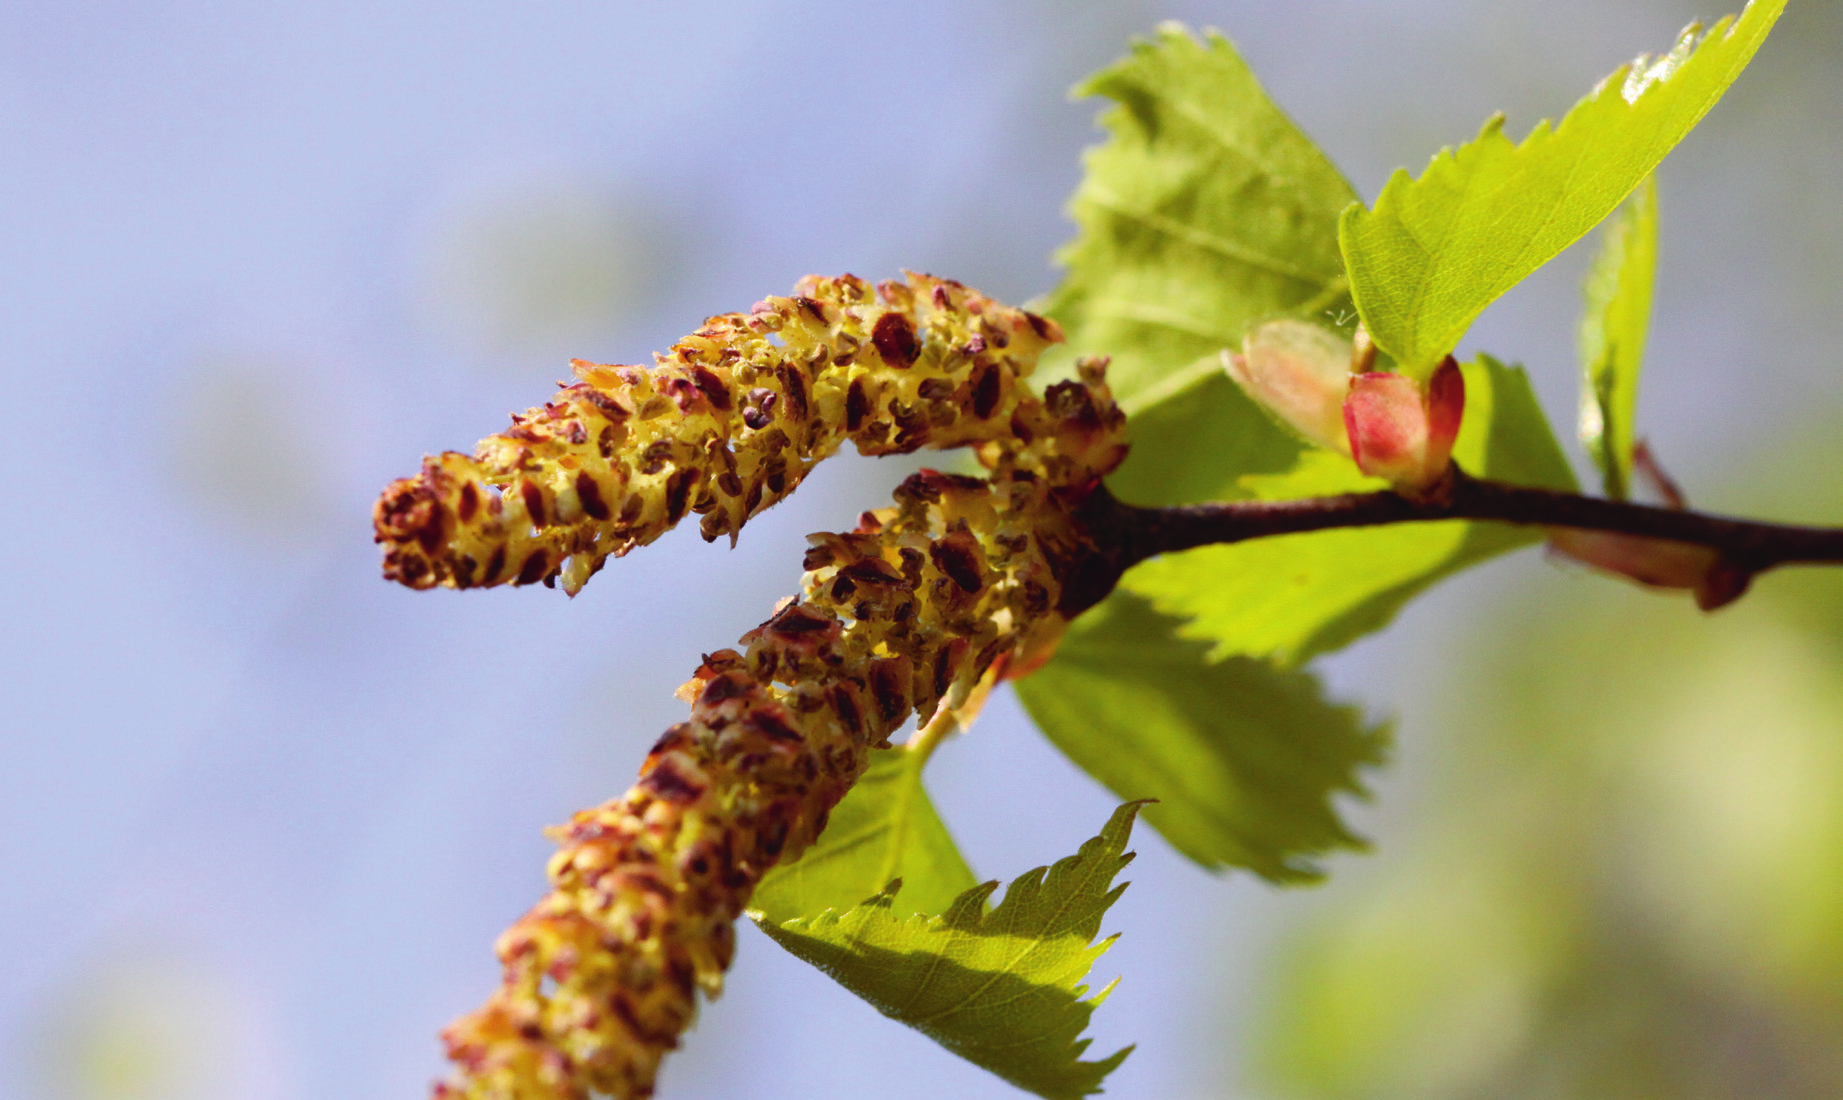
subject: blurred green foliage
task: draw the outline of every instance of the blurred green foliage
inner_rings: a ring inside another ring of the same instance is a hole
[[[1650,319],[1656,270],[1659,224],[1656,176],[1652,176],[1600,232],[1601,245],[1584,287],[1585,306],[1580,330],[1581,358],[1584,371],[1579,432],[1580,440],[1600,470],[1605,496],[1619,500],[1629,496],[1636,442],[1637,391]]]
[[[1480,626],[1473,654],[1439,687],[1452,722],[1428,755],[1439,767],[1406,826],[1361,886],[1291,935],[1271,977],[1273,995],[1255,1060],[1274,1095],[1318,1100],[1595,1097],[1604,1100],[1831,1098],[1843,1091],[1843,754],[1843,575],[1813,570],[1771,576],[1733,609],[1705,618],[1687,604],[1593,578],[1548,575],[1515,606],[1496,608]]]

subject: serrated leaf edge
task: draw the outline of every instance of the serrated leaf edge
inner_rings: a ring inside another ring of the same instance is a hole
[[[1570,108],[1558,123],[1541,119],[1520,143],[1513,143],[1502,132],[1506,118],[1499,112],[1487,119],[1476,138],[1458,146],[1441,147],[1418,176],[1398,167],[1390,176],[1372,208],[1355,201],[1339,216],[1339,241],[1349,269],[1350,261],[1346,241],[1356,220],[1383,212],[1405,187],[1421,182],[1436,172],[1457,167],[1462,158],[1495,139],[1510,148],[1510,156],[1526,155],[1564,134],[1585,110],[1597,105],[1615,84],[1628,107],[1635,107],[1643,94],[1676,74],[1695,54],[1724,45],[1737,31],[1755,6],[1772,6],[1769,0],[1750,0],[1741,13],[1722,17],[1705,35],[1699,22],[1693,22],[1680,33],[1672,49],[1660,57],[1642,54],[1601,79],[1588,94]],[[1371,334],[1382,348],[1400,360],[1404,373],[1421,375],[1454,350],[1476,314],[1453,333],[1438,340],[1439,349],[1422,353],[1417,359],[1405,353],[1410,349],[1389,346],[1394,335],[1371,325]],[[1729,78],[1700,107],[1677,140],[1684,138],[1726,93],[1734,78]],[[1768,16],[1761,42],[1783,10],[1783,0]],[[1357,280],[1352,278],[1351,294],[1360,314],[1365,314]],[[1746,67],[1754,54],[1750,49],[1737,59],[1737,71]],[[1608,217],[1630,196],[1630,189],[1607,210]],[[1418,299],[1432,280],[1427,280],[1415,291]],[[1585,227],[1580,237],[1596,228],[1598,221]],[[1508,286],[1499,289],[1492,299],[1508,290]],[[1643,182],[1643,177],[1634,182],[1633,189]]]
[[[1131,800],[1117,807],[1099,834],[1084,841],[1076,853],[1014,877],[998,905],[988,908],[986,902],[1001,884],[998,879],[981,883],[959,894],[943,913],[884,918],[902,930],[953,930],[956,923],[991,932],[990,922],[1010,918],[1012,903],[1056,888],[1068,876],[1080,871],[1093,859],[1111,860],[1117,863],[1107,877],[1109,882],[1137,857],[1124,849],[1140,810],[1157,799]],[[745,909],[746,915],[770,934],[779,930],[796,934],[837,926],[856,913],[880,909],[889,914],[903,882],[897,877],[877,894],[852,907],[827,909],[774,924],[758,909]],[[1097,1009],[1112,993],[1122,978],[1116,977],[1091,997],[1088,984],[1074,984],[1069,988],[1079,1005]],[[1119,939],[1119,932],[1091,942],[1075,957],[1089,969]],[[871,1002],[879,1011],[934,1038],[928,1025],[946,1014],[941,1012],[921,1019],[904,1018]],[[1137,1047],[1130,1043],[1107,1057],[1086,1064],[1111,1072]],[[1098,907],[1101,915],[1111,908],[1130,883],[1111,885]],[[1093,1042],[1092,1037],[1082,1036],[1070,1044],[1069,1059],[1075,1065]],[[1029,948],[1004,969],[992,971],[994,981],[1035,948]],[[929,977],[925,976],[916,988],[925,988]],[[828,967],[816,967],[836,978]]]

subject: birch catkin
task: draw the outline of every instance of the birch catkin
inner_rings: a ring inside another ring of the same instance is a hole
[[[769,297],[747,314],[718,315],[657,359],[654,370],[574,362],[578,383],[566,386],[548,403],[514,417],[514,427],[481,442],[473,457],[450,452],[427,459],[419,476],[392,483],[376,506],[376,527],[388,577],[417,588],[561,582],[572,595],[607,559],[651,542],[692,512],[706,540],[737,533],[748,519],[792,491],[812,467],[849,439],[866,455],[965,445],[1003,432],[1023,393],[1019,381],[1058,332],[1044,318],[999,304],[954,282],[922,276],[877,287],[845,277],[804,279],[792,297]]]
[[[764,873],[812,842],[876,749],[910,718],[967,705],[1004,674],[1042,659],[1065,624],[1057,610],[1064,581],[1085,542],[1070,514],[1125,454],[1121,417],[1095,361],[1039,399],[1024,383],[1042,349],[1060,336],[1051,323],[950,282],[913,275],[907,284],[807,279],[795,297],[765,301],[750,314],[713,318],[654,369],[579,366],[580,383],[469,458],[431,458],[420,477],[392,484],[377,508],[387,575],[416,587],[561,580],[573,590],[607,557],[654,539],[688,510],[703,513],[706,537],[727,533],[796,485],[813,464],[849,438],[870,454],[934,446],[974,445],[988,477],[919,472],[898,488],[894,507],[865,513],[854,531],[811,535],[801,593],[733,648],[707,655],[682,690],[692,713],[657,742],[630,791],[554,830],[561,847],[549,866],[554,889],[498,941],[505,979],[484,1006],[444,1033],[455,1075],[436,1089],[445,1100],[583,1100],[599,1092],[626,1099],[651,1096],[661,1060],[694,1017],[697,990],[715,996],[734,949],[734,924]]]

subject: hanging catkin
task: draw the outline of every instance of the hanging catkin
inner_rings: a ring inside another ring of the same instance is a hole
[[[585,1100],[597,1092],[628,1099],[651,1095],[660,1062],[694,1017],[697,990],[715,996],[734,949],[734,924],[764,873],[810,844],[878,747],[906,721],[973,704],[998,677],[1040,661],[1062,630],[1062,586],[1085,541],[1071,514],[1124,455],[1122,424],[1097,360],[1039,398],[1024,383],[1041,351],[1061,336],[1051,322],[926,275],[871,288],[850,276],[803,280],[796,294],[711,320],[650,370],[577,364],[579,382],[467,456],[429,458],[420,476],[390,485],[376,509],[387,575],[417,588],[560,580],[573,592],[609,557],[651,541],[690,511],[702,514],[706,538],[736,531],[848,438],[869,454],[972,445],[989,476],[918,472],[897,489],[894,507],[865,513],[854,531],[811,535],[801,592],[733,648],[707,655],[681,693],[692,712],[658,741],[629,792],[557,828],[551,892],[498,940],[504,980],[485,1005],[445,1031],[455,1074],[436,1095],[477,1100]]]

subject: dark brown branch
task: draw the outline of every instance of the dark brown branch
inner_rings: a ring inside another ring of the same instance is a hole
[[[1460,519],[1604,531],[1713,547],[1744,589],[1746,579],[1782,564],[1843,564],[1843,529],[1764,523],[1475,479],[1455,467],[1449,487],[1422,500],[1387,491],[1270,501],[1241,501],[1177,507],[1138,507],[1118,501],[1103,487],[1085,504],[1082,515],[1095,550],[1076,567],[1066,588],[1061,610],[1070,615],[1100,602],[1130,566],[1162,553],[1273,536],[1342,528]]]

